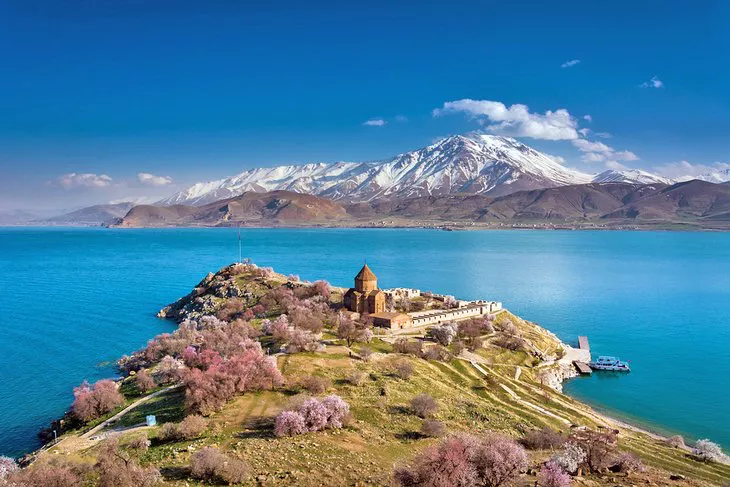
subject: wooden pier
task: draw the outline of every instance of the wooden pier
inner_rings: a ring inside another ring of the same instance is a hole
[[[587,336],[580,336],[578,337],[579,343],[579,349],[584,350],[590,351],[590,348]]]
[[[589,365],[583,362],[578,361],[574,361],[573,363],[576,368],[581,375],[590,375],[592,374],[592,370]]]

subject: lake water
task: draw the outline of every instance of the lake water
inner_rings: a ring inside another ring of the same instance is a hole
[[[568,382],[565,391],[599,408],[661,431],[684,434],[687,438],[708,437],[730,449],[730,424],[727,413],[730,402],[730,234],[715,233],[504,231],[447,232],[424,230],[323,229],[319,230],[255,229],[243,231],[245,256],[285,274],[295,273],[308,280],[324,278],[337,285],[348,286],[366,258],[383,287],[407,286],[453,294],[459,297],[499,300],[514,313],[547,327],[567,342],[575,342],[579,334],[589,335],[593,354],[610,354],[631,360],[632,373],[618,376],[600,374]],[[153,335],[174,329],[174,324],[155,318],[157,310],[186,293],[209,272],[235,261],[238,254],[235,229],[110,230],[106,229],[0,229],[0,454],[17,455],[39,446],[34,436],[40,427],[62,414],[72,400],[72,387],[85,379],[93,380],[114,375],[113,360],[143,346]]]

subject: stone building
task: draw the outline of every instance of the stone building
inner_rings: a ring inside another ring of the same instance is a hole
[[[366,263],[355,278],[354,287],[349,289],[345,294],[342,302],[347,310],[362,314],[370,314],[381,313],[385,311],[385,293],[377,288],[377,278],[367,265]]]
[[[410,315],[404,313],[394,312],[383,312],[371,315],[374,325],[379,327],[386,328],[393,330],[405,329],[413,326],[413,320]]]

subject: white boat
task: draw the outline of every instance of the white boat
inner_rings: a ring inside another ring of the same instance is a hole
[[[592,361],[588,364],[592,369],[599,370],[618,371],[622,371],[629,372],[630,368],[627,362],[621,361],[619,358],[611,356],[600,356],[597,361]]]

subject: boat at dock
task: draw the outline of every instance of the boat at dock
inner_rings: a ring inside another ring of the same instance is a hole
[[[591,361],[589,365],[591,369],[598,370],[621,371],[629,372],[630,368],[627,362],[623,361],[616,357],[610,356],[601,356],[595,361]]]

